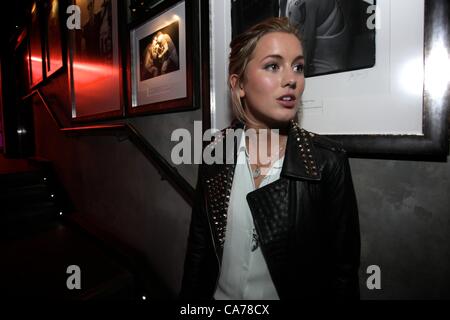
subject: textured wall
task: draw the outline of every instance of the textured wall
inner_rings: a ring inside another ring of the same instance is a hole
[[[361,296],[365,299],[385,299],[450,298],[450,156],[446,163],[351,159],[351,165],[355,187],[359,204],[362,245],[361,273]],[[368,290],[365,282],[368,276],[365,271],[369,265],[378,265],[381,269],[381,290]]]

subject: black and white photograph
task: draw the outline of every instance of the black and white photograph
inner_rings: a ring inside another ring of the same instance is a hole
[[[305,76],[309,77],[374,67],[376,58],[375,47],[376,21],[375,17],[368,18],[376,5],[376,1],[362,1],[348,0],[268,0],[258,1],[238,0],[232,2],[232,15],[233,37],[242,32],[251,25],[272,16],[288,17],[291,24],[297,28],[302,36],[306,63],[305,68]]]
[[[277,0],[250,1],[231,1],[231,36],[235,37],[253,24],[275,16],[288,17],[290,23],[296,27],[302,37],[303,53],[305,58],[304,75],[309,79],[302,101],[302,112],[298,120],[307,128],[314,128],[323,134],[403,134],[422,135],[423,99],[422,93],[424,70],[423,66],[424,52],[423,44],[424,24],[424,0],[399,1],[383,0]],[[403,112],[408,107],[408,115]],[[351,118],[358,121],[347,121]]]
[[[140,81],[142,81],[179,70],[180,65],[179,60],[179,22],[175,21],[169,25],[144,38],[139,41],[140,57]]]

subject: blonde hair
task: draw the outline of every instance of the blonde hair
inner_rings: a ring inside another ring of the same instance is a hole
[[[244,99],[241,99],[239,92],[240,83],[242,80],[248,63],[251,59],[254,50],[260,38],[269,33],[274,32],[282,32],[295,35],[299,40],[302,43],[301,37],[298,31],[294,26],[290,25],[289,21],[287,17],[273,17],[265,20],[255,25],[246,31],[235,37],[230,43],[230,47],[231,51],[229,57],[228,82],[231,93],[232,110],[236,119],[242,122],[246,123],[250,122],[245,112],[246,105]],[[233,88],[230,82],[230,75],[236,74],[238,78],[238,82],[234,89]]]

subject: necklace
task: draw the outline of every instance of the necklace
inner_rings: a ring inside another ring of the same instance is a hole
[[[252,170],[252,175],[254,179],[258,178],[261,174],[261,166],[259,166],[256,162],[255,166],[256,166],[254,170]],[[272,164],[272,158],[280,154],[284,148],[285,147],[281,147],[278,152],[273,155],[272,155],[268,157],[270,161],[270,165]],[[270,168],[270,166],[268,167]]]

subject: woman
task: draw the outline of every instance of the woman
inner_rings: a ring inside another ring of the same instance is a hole
[[[299,101],[304,88],[302,41],[286,18],[272,18],[255,26],[235,38],[230,45],[229,78],[234,112],[236,120],[229,129],[253,129],[258,139],[249,139],[241,132],[237,136],[233,130],[225,130],[206,148],[218,154],[227,149],[218,163],[201,165],[193,210],[181,292],[181,298],[218,299],[289,299],[315,297],[359,298],[358,275],[360,248],[358,213],[348,160],[344,150],[333,141],[299,128],[296,121]],[[258,151],[265,128],[280,142],[276,148],[268,147]],[[266,153],[269,161],[262,163],[259,155]],[[230,144],[235,146],[231,150],[224,147]]]

